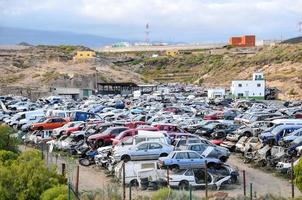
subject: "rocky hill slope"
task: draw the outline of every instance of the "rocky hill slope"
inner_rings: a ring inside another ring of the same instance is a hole
[[[156,80],[160,82],[177,82],[194,83],[202,85],[206,87],[222,87],[229,88],[232,80],[251,79],[253,72],[258,71],[264,72],[267,82],[268,87],[275,87],[280,90],[279,99],[286,99],[302,98],[302,44],[293,45],[283,44],[269,47],[253,48],[232,48],[228,47],[221,49],[203,50],[192,52],[182,52],[175,57],[160,56],[156,57],[145,56],[138,53],[133,61],[127,63],[128,67],[138,73],[142,74],[145,80]]]
[[[77,62],[73,61],[73,56],[77,50],[88,50],[88,48],[80,46],[35,46],[35,47],[11,49],[10,48],[0,49],[0,87],[6,87],[8,86],[28,88],[37,88],[40,90],[49,90],[50,86],[67,87],[94,88],[96,81],[101,82],[106,82],[110,81],[117,82],[124,82],[128,81],[135,82],[142,82],[139,75],[131,71],[125,70],[121,68],[116,68],[113,63],[117,58],[108,58],[98,56],[98,58],[92,61],[82,62]]]
[[[48,90],[52,86],[90,88],[94,88],[96,81],[101,82],[126,82],[145,83],[158,82],[165,83],[174,82],[193,83],[201,85],[205,87],[221,87],[230,88],[231,80],[251,79],[252,73],[256,71],[260,71],[264,72],[268,87],[275,87],[280,90],[279,99],[302,99],[302,44],[289,45],[288,43],[269,47],[246,48],[235,48],[227,47],[219,49],[215,49],[188,51],[180,52],[178,56],[173,57],[165,56],[163,52],[141,52],[107,53],[97,53],[97,60],[88,62],[75,62],[71,59],[77,50],[88,49],[80,46],[40,46],[17,49],[0,49],[0,87],[14,86],[18,87],[33,88]],[[158,54],[157,58],[154,54]]]

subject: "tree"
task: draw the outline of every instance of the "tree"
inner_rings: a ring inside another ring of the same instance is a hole
[[[2,125],[4,124],[0,125],[0,150],[6,150],[15,152],[19,151],[17,149],[18,142],[16,138],[11,136],[12,132],[13,134],[13,129],[6,125]]]
[[[46,190],[55,186],[66,183],[66,179],[56,173],[56,169],[54,168],[49,169],[45,167],[44,162],[41,158],[39,151],[28,151],[21,153],[18,158],[7,163],[6,164],[0,163],[0,188],[1,200],[15,200],[19,199],[30,200],[36,200],[40,199],[40,195]],[[1,157],[8,157],[7,153],[7,155]],[[14,157],[11,154],[10,157]]]
[[[302,192],[302,159],[300,159],[298,163],[294,168],[295,182],[295,184],[300,191]]]

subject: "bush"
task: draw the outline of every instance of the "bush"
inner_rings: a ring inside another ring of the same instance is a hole
[[[17,159],[18,155],[15,153],[11,151],[1,150],[0,151],[0,165],[3,164],[3,165],[11,162],[12,161]]]
[[[41,155],[39,151],[27,151],[22,153],[19,157],[14,160],[10,162],[6,162],[6,164],[0,163],[0,188],[1,200],[13,200],[22,199],[39,200],[42,193],[46,190],[53,187],[66,182],[66,179],[58,175],[55,168],[50,169],[50,170],[45,167],[44,162],[41,158]],[[14,158],[13,154],[3,152],[4,156],[2,157],[7,157]]]
[[[163,188],[154,193],[153,194],[151,198],[153,200],[178,200],[189,199],[189,191],[180,191],[174,190],[167,188]],[[196,198],[196,197],[192,197],[193,200],[198,198]]]
[[[13,129],[6,125],[0,125],[0,150],[5,150],[14,152],[18,152],[18,147],[17,149],[18,142],[16,138],[15,137],[11,137],[12,132],[13,134]]]
[[[40,199],[43,200],[60,200],[58,199],[66,200],[67,198],[67,186],[65,185],[59,185],[54,187],[53,187],[43,192]]]
[[[298,163],[294,168],[295,182],[295,184],[300,191],[302,192],[302,159],[300,159]]]

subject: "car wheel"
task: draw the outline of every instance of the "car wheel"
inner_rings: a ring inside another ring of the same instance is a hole
[[[37,130],[41,131],[42,129],[43,131],[43,127],[38,127]]]
[[[127,162],[131,160],[130,156],[128,155],[124,155],[121,157],[121,161],[122,160],[125,162]]]
[[[135,179],[130,181],[130,186],[133,187],[138,187],[139,185],[138,181]]]
[[[226,156],[222,156],[218,159],[222,162],[226,162],[228,158]]]
[[[179,168],[179,166],[175,164],[176,165],[172,165],[171,168],[172,169],[178,170]]]
[[[179,189],[184,190],[188,190],[189,188],[189,182],[184,180],[185,181],[181,181],[179,184]]]
[[[83,166],[89,166],[91,164],[89,160],[86,158],[82,158],[79,160],[79,164]]]
[[[245,132],[244,135],[248,137],[251,137],[252,133],[250,132]]]
[[[159,157],[165,157],[169,155],[166,153],[162,153],[162,155],[161,153]]]
[[[218,165],[215,163],[211,163],[213,162],[207,164],[207,168],[214,168]]]

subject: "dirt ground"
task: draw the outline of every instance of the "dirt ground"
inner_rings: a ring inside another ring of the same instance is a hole
[[[240,174],[238,183],[222,188],[219,192],[223,192],[228,193],[228,196],[235,197],[243,194],[243,184],[242,171],[245,170],[246,174],[246,181],[247,185],[246,190],[247,195],[249,195],[249,186],[251,182],[253,185],[253,196],[263,196],[267,194],[273,194],[276,196],[291,197],[291,185],[289,181],[281,177],[274,176],[274,174],[258,169],[254,168],[248,164],[243,163],[243,161],[237,154],[232,154],[226,163],[239,170]],[[105,174],[105,171],[95,166],[85,167],[79,165],[79,191],[89,191],[93,190],[102,189],[109,185],[114,183],[113,178]],[[75,183],[75,176],[76,172],[77,160],[67,160],[62,157],[56,158],[53,156],[49,155],[47,160],[44,161],[49,165],[52,163],[58,165],[58,172],[61,173],[62,163],[66,163],[67,167],[67,173],[71,173],[70,180],[71,182]],[[151,196],[153,192],[151,191],[143,191],[135,189],[133,191],[133,196]],[[201,197],[205,195],[205,190],[194,190],[192,195]],[[301,196],[301,194],[295,186],[295,196]],[[213,195],[219,191],[210,190],[208,195]],[[32,149],[27,147],[23,147],[22,150]],[[47,157],[46,152],[43,156]],[[128,194],[128,188],[127,190],[127,196]]]

